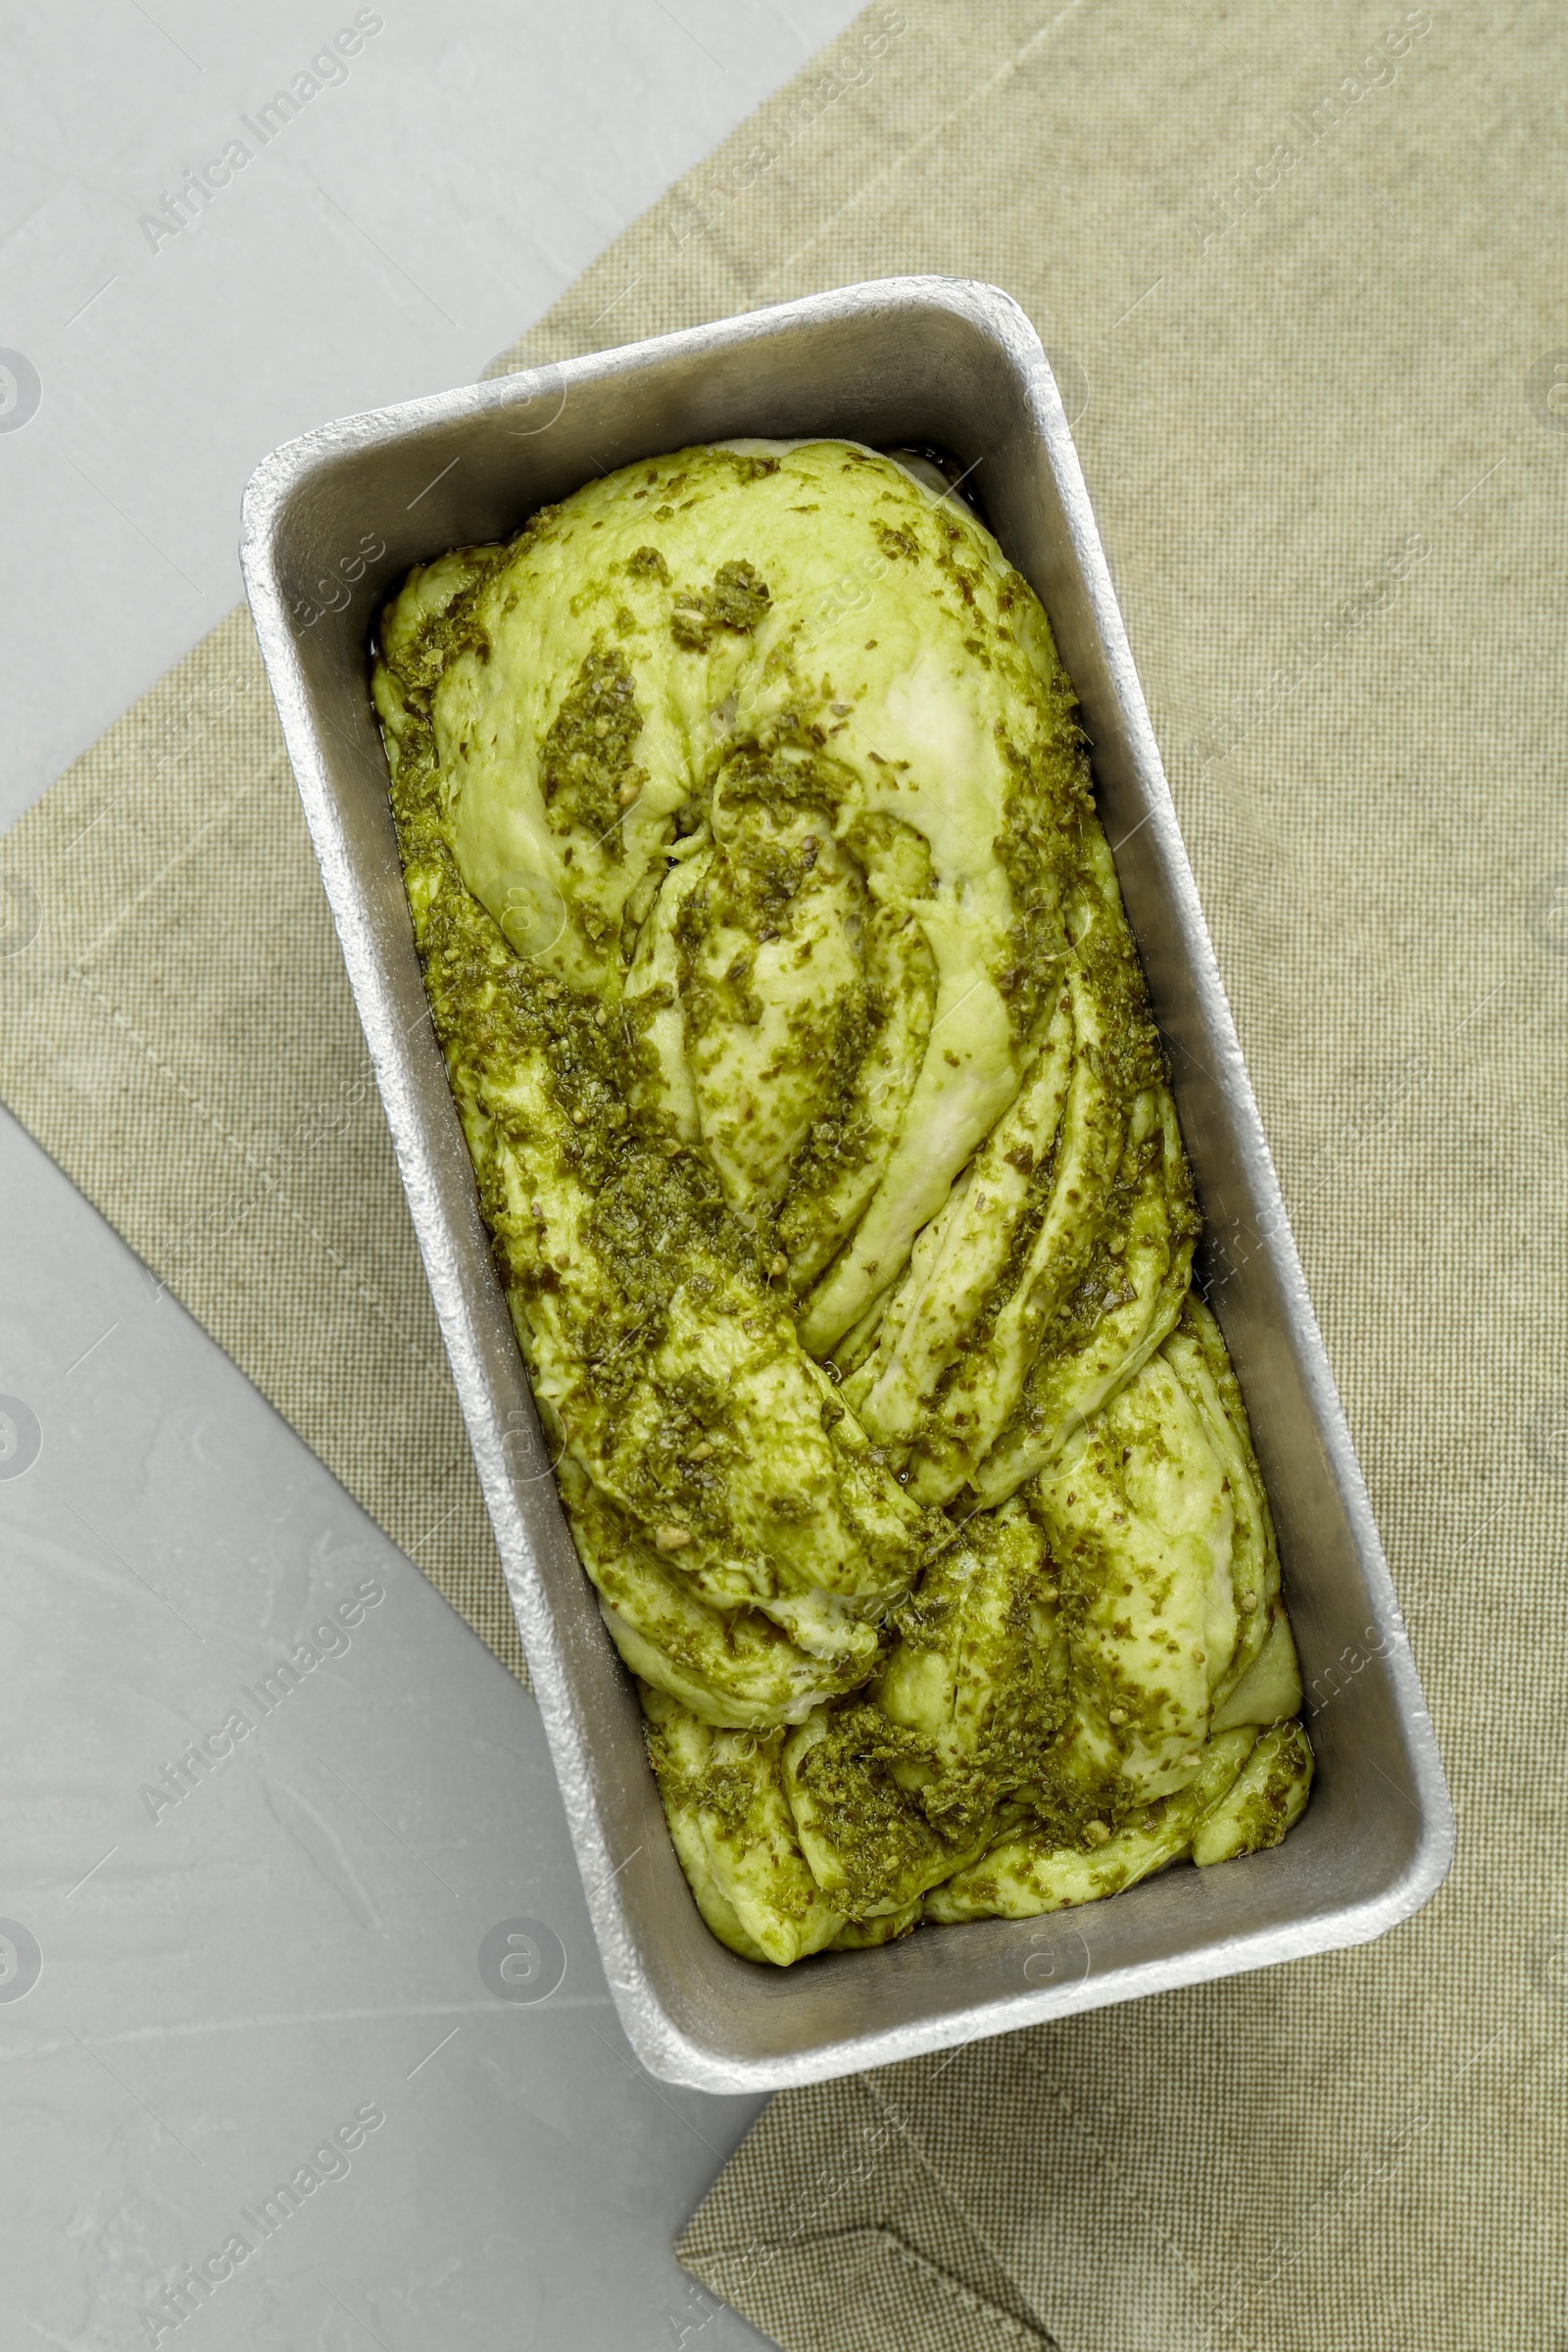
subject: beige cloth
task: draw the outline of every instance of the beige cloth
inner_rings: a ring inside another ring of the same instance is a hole
[[[521,1651],[390,1144],[248,613],[240,608],[97,742],[0,843],[0,1091],[11,1107],[136,1250],[508,1664],[525,1680]]]
[[[1562,2143],[1568,1932],[1560,1832],[1568,1476],[1563,1232],[1568,887],[1561,529],[1568,464],[1567,181],[1554,132],[1568,51],[1561,10],[1378,7],[920,0],[871,11],[602,259],[508,361],[559,357],[855,279],[916,269],[989,277],[1016,294],[1062,362],[1079,446],[1269,1134],[1455,1788],[1461,1852],[1450,1886],[1419,1919],[1373,1946],[1079,2019],[774,2102],[686,2233],[684,2260],[794,2352],[970,2352],[1057,2341],[1069,2352],[1469,2352],[1568,2342]],[[44,928],[0,962],[0,1082],[11,1104],[349,1485],[504,1655],[511,1628],[363,1053],[243,621],[236,617],[157,689],[0,846],[0,870],[35,891]],[[27,899],[12,892],[10,946],[26,930]]]

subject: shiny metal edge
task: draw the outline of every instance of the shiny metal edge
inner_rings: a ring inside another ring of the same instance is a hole
[[[629,2038],[652,2074],[718,2092],[815,2082],[1062,2015],[1378,1937],[1431,1898],[1452,1859],[1453,1822],[1437,1746],[1249,1083],[1071,436],[1045,354],[1023,312],[1002,290],[966,280],[915,276],[874,282],[334,422],[271,453],[245,492],[241,558],[255,624],[378,1083],[554,1759],[611,1989]],[[415,560],[514,528],[531,507],[610,466],[724,433],[777,432],[784,415],[798,430],[944,443],[967,458],[966,430],[985,440],[992,526],[1043,597],[1083,701],[1101,800],[1137,821],[1110,834],[1157,1016],[1171,1046],[1179,1107],[1205,1209],[1230,1269],[1213,1298],[1242,1380],[1279,1521],[1291,1603],[1308,1684],[1332,1683],[1312,1722],[1321,1767],[1312,1806],[1282,1848],[1205,1873],[1179,1868],[1104,1903],[1038,1922],[984,1922],[774,1972],[735,1959],[703,1929],[680,1879],[630,1716],[636,1709],[566,1537],[486,1242],[463,1140],[424,1010],[366,687],[367,629],[382,594]],[[343,549],[356,519],[384,544],[343,612],[319,612],[300,585]],[[1338,1637],[1360,1618],[1368,1651]]]

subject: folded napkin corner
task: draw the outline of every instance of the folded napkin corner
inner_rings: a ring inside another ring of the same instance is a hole
[[[770,2243],[752,2236],[743,2243],[715,2242],[694,2225],[676,2245],[677,2257],[710,2290],[774,2336],[785,2352],[1056,2352],[1054,2340],[1035,2325],[968,2286],[915,2249],[884,2224],[865,2224]]]

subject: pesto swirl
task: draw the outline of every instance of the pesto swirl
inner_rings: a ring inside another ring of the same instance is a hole
[[[737,1951],[779,1964],[942,1920],[1087,1900],[1186,1852],[1206,1863],[1282,1836],[1305,1798],[1311,1751],[1281,1732],[1300,1703],[1267,1504],[1222,1340],[1189,1284],[1199,1219],[1160,1052],[1093,798],[1075,701],[1038,599],[970,513],[858,444],[721,444],[620,469],[534,515],[509,545],[459,550],[414,571],[383,616],[374,679],[415,935],[496,1255],[578,1549],[648,1713],[651,1751],[681,1860],[708,1924]]]

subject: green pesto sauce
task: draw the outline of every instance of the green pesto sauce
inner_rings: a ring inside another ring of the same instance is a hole
[[[537,514],[508,546],[461,551],[416,572],[386,612],[374,683],[416,945],[503,1283],[544,1417],[570,1452],[567,1505],[585,1566],[641,1643],[631,1662],[663,1695],[649,1752],[711,1925],[773,1956],[911,1926],[928,1891],[951,1882],[980,1910],[1033,1901],[986,1848],[1096,1853],[1111,1835],[1168,1820],[1207,1737],[1203,1677],[1237,1679],[1261,1637],[1267,1598],[1203,1597],[1229,1553],[1220,1453],[1262,1495],[1223,1346],[1207,1338],[1229,1438],[1190,1416],[1168,1443],[1145,1412],[1126,1447],[1101,1427],[1119,1396],[1154,1395],[1200,1218],[1168,1113],[1166,1071],[1097,820],[1075,700],[1036,599],[978,524],[865,450],[822,443],[691,452],[626,468]],[[1041,1057],[1071,968],[1088,1129],[1012,1152],[1004,1248],[921,1245]],[[1305,1739],[1270,1762],[1225,1835],[1263,1843],[1300,1809]],[[915,1383],[891,1439],[861,1421],[878,1381]],[[836,1396],[840,1338],[864,1324],[850,1402]],[[706,1748],[681,1733],[676,1699],[717,1730]]]

